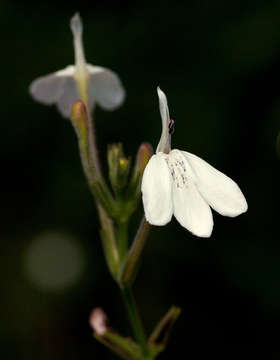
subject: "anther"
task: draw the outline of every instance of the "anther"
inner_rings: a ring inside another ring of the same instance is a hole
[[[168,130],[170,135],[172,135],[174,133],[175,127],[175,121],[171,119],[170,120],[168,126]]]

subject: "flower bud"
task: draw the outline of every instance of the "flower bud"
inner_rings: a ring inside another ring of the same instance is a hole
[[[91,182],[92,174],[96,173],[90,170],[90,152],[88,134],[89,131],[87,110],[85,105],[83,101],[79,100],[73,104],[71,114],[71,121],[77,135],[79,145],[80,153],[81,158],[84,170],[89,183]]]
[[[100,336],[103,336],[106,332],[108,328],[107,325],[107,317],[105,313],[102,309],[103,308],[94,308],[90,315],[89,321],[90,325],[96,334]]]
[[[124,157],[123,157],[119,159],[118,164],[118,169],[120,178],[126,183],[128,174],[129,172],[130,164],[130,160]]]
[[[138,150],[136,158],[135,164],[129,185],[128,192],[128,196],[129,198],[133,198],[138,199],[140,195],[140,191],[142,176],[145,168],[150,158],[153,154],[153,150],[152,146],[148,143],[142,143]]]
[[[121,358],[126,360],[135,359],[142,359],[141,352],[139,345],[135,343],[132,339],[128,337],[124,337],[119,334],[111,328],[107,326],[107,316],[101,308],[94,308],[90,316],[89,321],[90,325],[94,331],[93,335],[95,338],[97,340],[106,346]]]
[[[148,143],[142,143],[138,151],[135,166],[135,171],[139,173],[143,173],[146,166],[149,160],[153,153],[153,149],[151,145]]]
[[[109,170],[109,176],[110,180],[113,190],[117,193],[121,192],[124,188],[126,186],[129,172],[130,168],[130,159],[126,158],[123,151],[123,147],[121,143],[116,143],[118,144],[113,144],[108,147],[108,151],[107,155]]]

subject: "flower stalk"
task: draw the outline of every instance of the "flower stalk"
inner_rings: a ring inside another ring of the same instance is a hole
[[[97,166],[93,154],[98,152],[92,150],[95,146],[95,142],[90,142],[90,122],[86,106],[82,101],[78,101],[73,105],[72,114],[72,122],[76,131],[79,143],[81,158],[84,169],[90,188],[97,202],[97,207],[101,225],[100,235],[108,268],[113,278],[119,284],[127,311],[130,322],[135,338],[141,349],[138,359],[152,359],[150,353],[148,346],[147,339],[137,307],[132,293],[131,286],[133,277],[147,238],[149,233],[150,225],[143,219],[141,223],[136,236],[132,245],[129,250],[128,235],[128,220],[131,213],[123,214],[122,208],[125,209],[125,202],[122,198],[120,191],[123,187],[124,182],[122,177],[119,176],[119,170],[120,160],[125,159],[121,145],[111,146],[108,152],[108,162],[111,169],[111,184],[117,190],[115,200],[106,185],[100,172],[96,172]],[[138,155],[134,172],[134,176],[135,188],[139,188],[142,173],[149,158],[150,148],[141,146],[141,151]],[[123,343],[119,340],[117,347],[111,343],[120,339],[111,334],[101,337],[95,334],[96,338],[105,344],[124,359],[131,359],[127,353],[127,349],[122,349]],[[120,279],[120,269],[125,269],[124,277]]]
[[[134,334],[136,340],[141,347],[143,359],[148,359],[150,351],[149,351],[146,334],[138,311],[132,291],[130,287],[124,287],[121,289],[124,300],[130,321]]]
[[[130,248],[126,258],[120,270],[121,271],[119,276],[120,282],[123,286],[131,286],[136,276],[137,271],[139,262],[151,229],[151,225],[146,221],[145,217],[143,217],[133,242]]]
[[[81,160],[86,177],[91,191],[93,195],[108,213],[109,212],[113,217],[116,211],[116,205],[112,196],[104,180],[100,171],[99,160],[97,154],[96,144],[93,140],[92,131],[91,132],[92,126],[91,127],[92,120],[89,118],[87,108],[83,101],[79,100],[73,104],[71,120],[76,132],[78,139]]]
[[[118,248],[118,251],[121,262],[123,261],[123,259],[126,255],[128,247],[128,226],[127,222],[120,222],[116,225],[117,229]]]

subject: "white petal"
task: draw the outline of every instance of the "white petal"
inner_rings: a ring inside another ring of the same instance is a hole
[[[162,124],[163,128],[168,127],[169,121],[170,119],[168,106],[167,99],[165,93],[159,88],[161,87],[157,87],[157,89],[159,100],[159,104],[160,112],[162,120]]]
[[[87,64],[87,69],[90,75],[88,83],[89,95],[90,108],[92,108],[95,102],[99,104],[103,108],[109,110],[113,110],[121,105],[124,100],[125,96],[125,91],[117,74],[110,70],[105,68],[100,67]]]
[[[166,95],[164,93],[158,86],[157,89],[159,100],[159,104],[160,112],[162,120],[162,132],[161,136],[156,152],[164,152],[169,138],[168,126],[170,121],[169,111],[167,101]]]
[[[145,215],[148,222],[154,225],[164,225],[170,221],[173,213],[172,200],[172,184],[171,175],[163,155],[161,152],[152,156],[147,165],[144,172],[142,182],[142,193]]]
[[[65,68],[56,72],[55,74],[56,76],[65,77],[73,77],[75,72],[75,66],[71,65],[70,65]]]
[[[77,85],[75,80],[71,77],[70,77],[65,80],[65,81],[62,94],[59,98],[57,102],[57,106],[60,111],[64,117],[70,118],[71,117],[71,113],[72,107],[74,103],[75,102],[80,99],[80,96],[77,89]]]
[[[65,80],[74,73],[74,66],[69,66],[64,69],[48,75],[40,77],[34,80],[31,84],[29,90],[30,93],[34,99],[42,103],[49,105],[55,103],[63,93],[64,89]]]
[[[201,196],[192,180],[188,179],[186,186],[178,187],[175,181],[173,183],[173,197],[174,215],[180,224],[191,232],[195,235],[201,237],[210,237],[213,227],[213,221],[212,214],[211,210],[209,206]]]
[[[64,77],[59,77],[54,73],[36,79],[32,82],[30,86],[29,91],[33,98],[38,101],[45,104],[53,104],[63,92],[63,87],[65,79]]]
[[[224,174],[216,169],[200,158],[190,153],[182,151],[191,166],[197,177],[197,186],[200,193],[212,208],[222,215],[233,217],[238,215],[247,211],[248,206],[245,198],[237,184],[234,181]]]

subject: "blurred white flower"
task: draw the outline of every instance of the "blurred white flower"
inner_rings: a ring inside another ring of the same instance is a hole
[[[201,237],[208,237],[212,234],[213,222],[212,213],[210,207],[222,215],[233,217],[247,211],[247,202],[237,184],[231,179],[216,169],[200,158],[188,152],[174,149],[170,152],[170,135],[174,122],[170,119],[166,96],[158,87],[159,102],[162,121],[162,133],[160,141],[157,148],[156,154],[151,157],[144,171],[142,183],[142,192],[145,215],[148,222],[154,225],[164,225],[170,221],[173,214],[180,224],[194,234]]]
[[[81,99],[85,102],[91,112],[95,103],[107,110],[112,110],[118,107],[123,102],[125,95],[125,91],[117,74],[110,70],[102,67],[90,65],[86,63],[83,47],[82,38],[82,23],[78,13],[71,18],[70,25],[73,34],[75,57],[75,65],[70,65],[63,69],[51,74],[35,79],[30,86],[30,92],[34,99],[40,102],[48,105],[52,104],[56,104],[58,108],[64,117],[70,117],[71,109],[74,102]]]
[[[77,239],[66,234],[55,232],[37,235],[29,244],[25,251],[23,260],[24,270],[25,274],[32,284],[42,291],[51,292],[62,291],[78,283],[85,269],[85,254]]]

